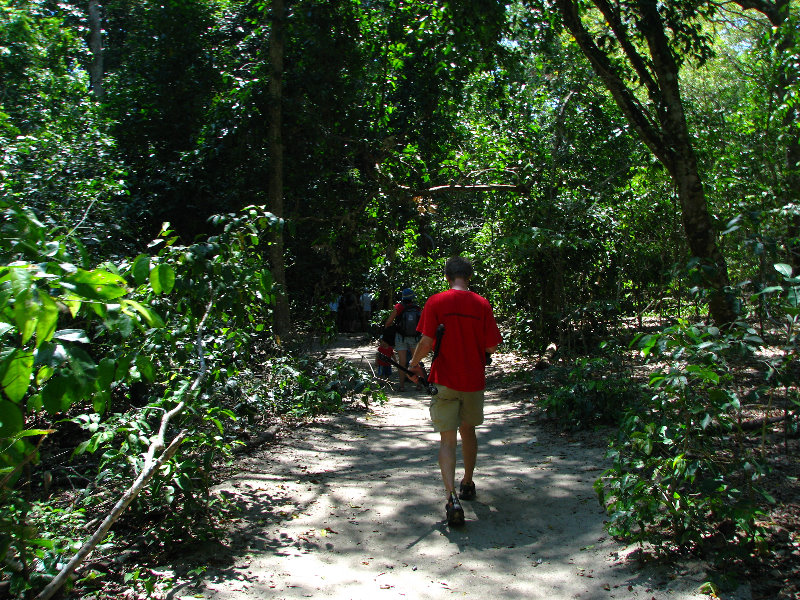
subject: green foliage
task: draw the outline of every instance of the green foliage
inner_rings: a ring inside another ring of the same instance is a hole
[[[93,253],[108,252],[111,240],[119,240],[124,235],[122,225],[113,213],[113,201],[121,195],[123,173],[112,155],[115,142],[109,135],[109,127],[98,106],[90,100],[87,74],[74,65],[84,57],[85,49],[77,31],[65,25],[61,11],[52,11],[46,2],[20,0],[0,2],[0,70],[3,74],[3,94],[0,107],[0,194],[6,201],[19,203],[35,213],[39,227],[77,235]]]
[[[128,373],[115,371],[114,364],[106,359],[99,361],[89,352],[93,324],[102,324],[110,331],[122,326],[106,317],[110,314],[126,314],[128,327],[146,328],[147,317],[156,313],[124,297],[128,293],[123,277],[105,268],[83,268],[71,262],[63,239],[48,239],[32,214],[13,204],[3,203],[2,255],[7,261],[0,268],[0,327],[2,334],[0,353],[0,382],[5,398],[0,403],[0,502],[12,511],[12,520],[0,523],[2,556],[21,566],[12,572],[13,586],[20,590],[33,583],[32,574],[52,571],[56,561],[50,554],[42,554],[42,548],[55,552],[60,546],[43,540],[38,532],[41,528],[29,524],[29,519],[43,520],[28,502],[13,489],[27,464],[39,463],[41,446],[46,436],[54,432],[52,422],[79,405],[93,407],[105,406],[112,382],[126,380]],[[47,427],[31,427],[28,423],[47,420],[52,424]]]
[[[36,518],[14,488],[26,463],[39,463],[42,441],[67,417],[82,426],[90,436],[76,447],[74,455],[100,454],[98,475],[93,484],[102,493],[85,493],[81,506],[87,510],[105,502],[143,468],[143,457],[153,438],[161,415],[182,403],[188,405],[178,424],[190,432],[180,455],[167,464],[153,480],[147,494],[139,498],[133,510],[145,513],[180,502],[185,511],[167,511],[166,526],[176,530],[162,539],[186,534],[186,515],[208,508],[210,475],[216,461],[229,455],[234,441],[228,430],[236,415],[212,398],[246,363],[255,339],[270,333],[269,305],[273,296],[271,277],[260,257],[264,234],[279,222],[259,206],[214,219],[220,233],[203,243],[180,247],[167,225],[152,245],[159,253],[97,268],[83,268],[71,263],[63,240],[49,240],[30,213],[10,204],[4,211],[3,256],[15,259],[0,267],[0,317],[3,347],[0,351],[0,383],[6,398],[0,405],[2,504],[14,507],[22,522],[4,522],[2,534],[4,554],[24,564],[18,575],[29,585],[36,584],[30,574],[48,568],[43,559],[34,558],[30,550],[39,544],[35,528],[24,523]],[[141,388],[148,394],[141,409],[131,404],[133,390]],[[48,419],[54,425],[44,430],[26,424]],[[194,390],[191,382],[205,382]]]
[[[765,472],[765,465],[741,439],[738,430],[740,399],[730,378],[729,361],[748,353],[761,344],[760,338],[746,325],[738,324],[726,334],[713,327],[699,327],[683,320],[660,333],[639,337],[638,346],[645,357],[668,363],[651,377],[649,386],[653,396],[648,404],[626,414],[617,438],[609,447],[613,465],[595,484],[601,502],[609,511],[608,529],[611,533],[639,543],[650,542],[663,551],[672,547],[691,548],[710,543],[735,545],[743,541],[754,543],[762,541],[763,530],[757,523],[759,500],[763,494],[758,481]]]
[[[356,369],[350,362],[340,359],[330,365],[311,357],[299,357],[285,356],[271,360],[269,364],[268,396],[259,401],[269,411],[279,414],[288,414],[295,417],[308,417],[323,413],[336,412],[342,408],[346,398],[360,399],[366,408],[370,402],[381,401],[384,397],[380,387],[370,382],[365,374]]]
[[[641,390],[631,378],[632,372],[626,366],[621,353],[606,345],[606,356],[588,357],[579,357],[567,373],[567,384],[560,387],[543,399],[540,404],[545,410],[548,417],[555,420],[559,426],[568,429],[582,429],[597,425],[615,425],[619,423],[623,415],[641,405]]]

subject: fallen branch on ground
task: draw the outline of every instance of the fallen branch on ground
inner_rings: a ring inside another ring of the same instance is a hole
[[[129,489],[122,495],[104,521],[67,564],[39,594],[35,600],[49,600],[64,584],[72,573],[80,566],[103,539],[120,516],[165,462],[172,458],[188,434],[186,430],[181,431],[164,450],[166,431],[171,419],[182,412],[186,406],[186,400],[181,400],[174,408],[163,415],[157,435],[150,445],[145,458],[143,469]],[[202,335],[205,323],[213,305],[214,295],[212,289],[210,299],[199,325],[196,340],[200,364],[200,371],[190,387],[188,396],[198,388],[206,374],[206,365],[203,353]],[[156,453],[163,451],[156,459]]]

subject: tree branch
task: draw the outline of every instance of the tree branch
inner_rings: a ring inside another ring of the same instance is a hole
[[[472,192],[495,191],[509,191],[521,193],[528,193],[531,186],[523,184],[503,184],[499,183],[479,184],[468,184],[454,183],[424,188],[416,188],[397,183],[390,175],[383,172],[381,168],[380,164],[375,164],[374,169],[380,184],[394,189],[410,198],[419,197],[429,197],[450,192]]]
[[[780,26],[784,21],[786,16],[785,7],[789,4],[789,0],[777,0],[773,2],[765,0],[734,0],[734,2],[746,10],[755,10],[765,15],[774,26]]]
[[[614,10],[606,0],[595,0],[595,4],[605,17],[615,36],[620,45],[639,78],[647,89],[650,97],[653,102],[658,103],[660,98],[660,90],[647,65],[647,61],[639,54],[634,46],[631,42],[627,32],[627,27],[622,21],[617,10]]]
[[[35,600],[48,600],[63,586],[67,579],[105,537],[111,527],[163,464],[173,456],[188,433],[185,429],[175,437],[169,447],[153,462],[139,476],[133,484],[118,501],[112,510],[95,532],[84,544],[68,563],[58,574],[42,591]]]
[[[610,59],[597,45],[581,21],[578,5],[574,0],[554,0],[562,16],[563,21],[594,69],[611,93],[616,102],[643,142],[664,165],[668,170],[672,171],[675,159],[674,152],[666,142],[660,129],[650,118],[647,112],[628,87],[611,63]]]
[[[498,191],[513,191],[521,193],[525,193],[530,190],[529,186],[512,184],[450,184],[430,187],[428,188],[413,188],[406,186],[395,184],[395,187],[402,190],[410,196],[415,197],[419,196],[424,197],[428,197],[449,192]]]

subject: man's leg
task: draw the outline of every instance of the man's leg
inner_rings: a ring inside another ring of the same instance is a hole
[[[459,431],[462,443],[462,454],[464,465],[464,476],[461,483],[471,483],[473,479],[473,475],[477,458],[477,440],[475,427],[462,421]]]
[[[450,494],[455,492],[455,475],[457,438],[458,434],[457,430],[440,432],[440,446],[438,459],[442,478],[448,500],[450,499]]]

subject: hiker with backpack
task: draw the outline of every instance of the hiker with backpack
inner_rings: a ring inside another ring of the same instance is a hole
[[[409,288],[404,288],[401,295],[401,302],[395,305],[393,311],[387,319],[384,327],[388,328],[394,325],[396,329],[395,342],[395,348],[401,365],[407,366],[409,358],[420,339],[421,334],[416,330],[420,319],[421,309],[415,302],[415,293]],[[405,382],[408,377],[404,371],[399,370],[399,391],[405,391]],[[421,385],[417,383],[417,389],[421,389]]]
[[[449,525],[462,525],[465,521],[461,500],[475,500],[476,492],[473,475],[477,457],[477,441],[475,427],[483,422],[485,367],[502,339],[490,304],[486,299],[468,289],[473,270],[472,264],[461,256],[448,259],[444,274],[451,289],[431,296],[424,306],[419,326],[422,336],[410,362],[409,369],[417,375],[410,376],[414,380],[425,373],[419,363],[437,346],[427,379],[437,385],[437,393],[431,400],[430,413],[435,431],[440,432],[439,464],[447,498],[445,509]],[[461,440],[464,474],[458,495],[455,490],[456,450],[459,433]],[[436,346],[437,331],[443,326],[444,332]]]

